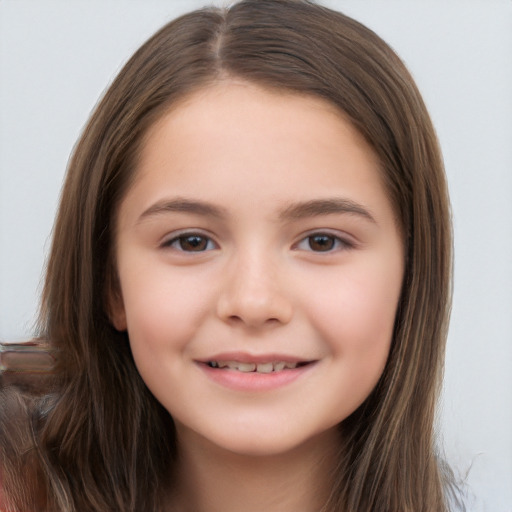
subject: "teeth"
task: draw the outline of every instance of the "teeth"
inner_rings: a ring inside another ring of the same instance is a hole
[[[243,372],[247,372],[270,373],[284,370],[285,369],[296,369],[299,363],[291,362],[286,362],[282,361],[261,363],[249,363],[234,361],[211,361],[207,364],[213,368],[226,368]]]
[[[239,370],[237,371],[248,372],[253,372],[256,368],[256,364],[252,363],[238,363],[238,368],[234,368],[237,369]],[[261,365],[258,365],[258,372],[259,370],[259,366]]]
[[[271,373],[273,370],[273,363],[260,363],[258,364],[257,365],[257,372],[262,373]]]

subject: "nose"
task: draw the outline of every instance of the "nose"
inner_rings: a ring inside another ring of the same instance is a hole
[[[233,324],[239,324],[252,329],[266,326],[284,324],[288,323],[293,315],[293,307],[290,297],[290,290],[286,290],[280,278],[278,268],[265,258],[260,258],[253,256],[246,258],[239,258],[227,272],[223,288],[218,300],[217,309],[217,314],[223,321]]]

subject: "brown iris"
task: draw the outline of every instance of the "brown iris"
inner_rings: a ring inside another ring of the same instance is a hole
[[[319,234],[308,237],[309,247],[314,251],[323,252],[328,251],[333,249],[335,244],[335,239],[333,236],[325,234]]]
[[[182,236],[178,237],[179,245],[182,250],[187,251],[198,252],[206,250],[208,243],[208,238],[198,235],[188,235],[186,236]]]

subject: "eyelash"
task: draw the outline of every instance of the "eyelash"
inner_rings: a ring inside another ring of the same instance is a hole
[[[171,239],[166,241],[162,244],[162,248],[170,248],[184,253],[191,252],[189,253],[198,252],[206,252],[213,249],[218,248],[218,247],[209,236],[205,235],[201,233],[189,232],[184,232],[176,236]],[[190,241],[195,238],[197,243],[206,242],[206,246],[197,250],[190,250],[184,249],[182,244],[187,241]]]
[[[321,253],[330,253],[353,248],[354,244],[343,238],[327,232],[316,232],[308,235],[292,246],[294,250],[303,250]],[[184,253],[205,252],[218,248],[218,245],[208,236],[201,233],[189,232],[184,232],[163,243],[161,247],[174,249]],[[318,247],[316,251],[311,243],[319,243],[324,245],[325,249]],[[184,249],[183,244],[188,242],[192,242],[192,249]],[[307,243],[307,247],[300,247]]]
[[[350,242],[346,239],[328,232],[320,232],[322,231],[309,234],[294,245],[294,249],[303,250],[319,253],[331,253],[350,249],[354,247],[354,244]],[[311,243],[319,243],[323,244],[328,243],[326,250],[314,250]],[[301,247],[303,244],[307,244],[308,248]],[[313,242],[314,238],[318,241]],[[323,238],[322,242],[319,241]]]

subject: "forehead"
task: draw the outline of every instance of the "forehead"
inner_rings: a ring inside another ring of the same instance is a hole
[[[190,149],[198,156],[210,151],[213,157],[215,147],[238,146],[239,151],[230,151],[230,158],[236,153],[242,160],[246,146],[258,146],[261,156],[275,155],[276,166],[282,163],[277,157],[287,156],[289,160],[304,158],[309,151],[312,155],[327,150],[335,132],[339,136],[335,142],[341,151],[357,148],[366,161],[375,167],[379,165],[377,156],[365,139],[348,120],[346,115],[335,105],[319,97],[291,92],[287,90],[265,88],[241,80],[229,79],[200,89],[184,97],[161,115],[145,134],[137,167],[140,174],[154,166],[154,161],[147,165],[148,159],[154,160],[159,154],[179,156]]]
[[[307,200],[330,196],[332,191],[342,185],[350,192],[351,184],[377,195],[384,196],[378,159],[369,145],[336,106],[320,98],[277,90],[268,90],[247,82],[235,81],[224,81],[192,93],[174,105],[151,126],[144,139],[132,188],[146,202],[155,201],[163,194],[194,195],[197,199],[208,200],[215,198],[227,207],[236,195],[250,202],[281,198],[290,202]]]

